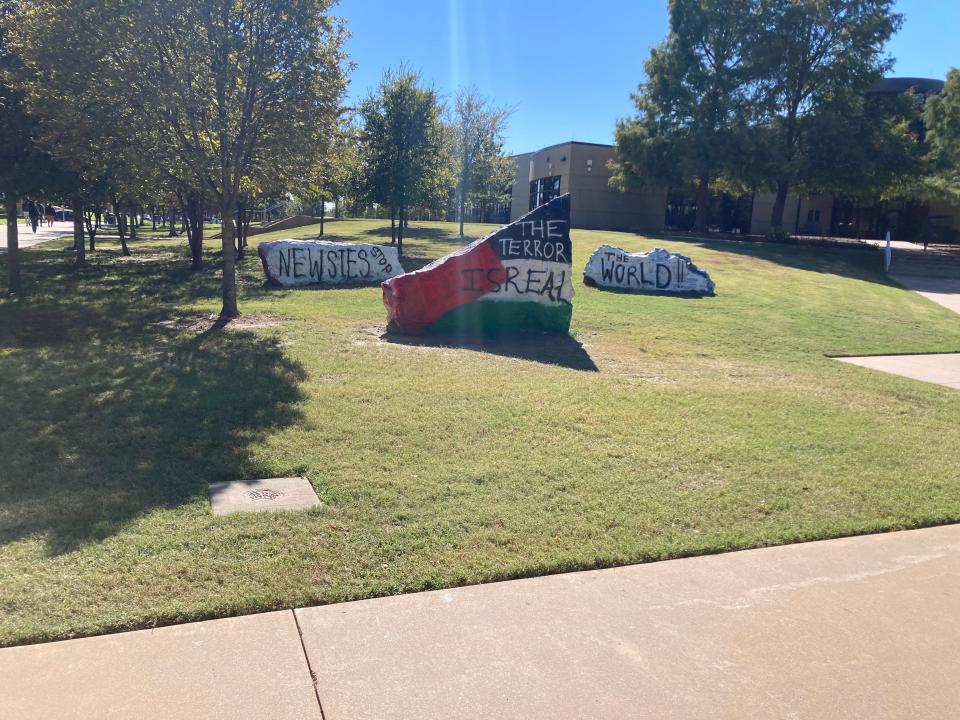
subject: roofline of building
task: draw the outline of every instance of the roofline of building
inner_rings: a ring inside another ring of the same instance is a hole
[[[537,150],[523,153],[517,153],[511,157],[519,157],[531,155],[554,148],[566,145],[573,145],[588,146],[608,148],[613,148],[615,145],[609,144],[597,143],[571,140],[544,147]]]

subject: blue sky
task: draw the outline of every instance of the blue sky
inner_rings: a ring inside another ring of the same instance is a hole
[[[424,78],[449,99],[461,86],[473,86],[500,105],[513,108],[505,149],[509,153],[529,151],[568,140],[610,143],[616,118],[633,114],[629,95],[642,78],[644,61],[650,48],[660,42],[667,32],[666,0],[554,0],[549,4],[508,0],[343,0],[335,11],[346,18],[352,34],[347,46],[356,68],[351,77],[348,102],[356,102],[376,86],[385,68],[404,63],[422,72]],[[943,78],[950,67],[960,65],[960,47],[955,43],[960,22],[960,4],[954,0],[899,0],[896,9],[906,15],[904,27],[887,48],[897,60],[894,75]]]

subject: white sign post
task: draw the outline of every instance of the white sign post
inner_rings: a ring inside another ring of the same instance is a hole
[[[891,246],[891,234],[888,230],[886,234],[885,255],[884,264],[885,272],[889,272],[889,268],[891,263],[891,257],[892,253]]]

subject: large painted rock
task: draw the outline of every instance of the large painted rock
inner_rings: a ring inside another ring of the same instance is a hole
[[[302,285],[375,285],[404,272],[399,261],[397,248],[372,244],[342,243],[318,240],[304,241],[285,239],[260,243],[258,251],[269,283],[286,287]]]
[[[569,233],[569,194],[541,206],[514,222],[419,270],[383,282],[383,300],[387,310],[389,329],[406,334],[493,334],[530,331],[568,332],[572,314],[571,243]]]
[[[584,271],[584,283],[596,287],[639,292],[668,293],[698,295],[710,295],[714,293],[715,285],[706,272],[700,269],[686,256],[672,253],[660,247],[645,253],[630,253],[611,245],[601,245],[590,257]]]

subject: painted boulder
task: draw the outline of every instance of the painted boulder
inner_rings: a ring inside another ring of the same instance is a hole
[[[529,331],[568,332],[572,313],[571,243],[569,233],[569,194],[541,206],[512,223],[417,271],[395,277],[383,283],[383,300],[387,310],[389,330],[407,334],[494,334]]]
[[[399,259],[397,248],[372,244],[342,243],[318,240],[302,241],[285,239],[260,243],[258,249],[268,283],[285,287],[305,285],[324,285],[328,286],[378,284],[403,272]]]
[[[672,253],[660,247],[645,253],[629,253],[619,248],[602,244],[590,257],[584,270],[584,282],[588,285],[601,288],[639,292],[708,295],[714,294],[715,285],[706,272],[700,269],[686,256]]]

